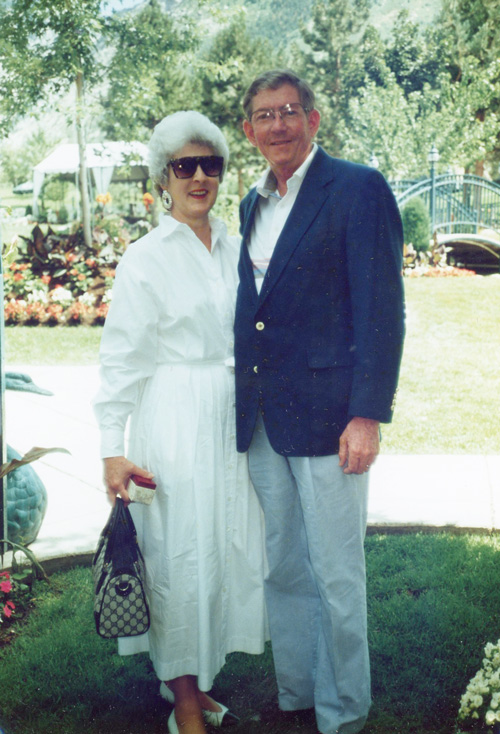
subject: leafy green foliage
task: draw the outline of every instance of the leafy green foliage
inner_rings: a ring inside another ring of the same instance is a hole
[[[225,131],[231,153],[230,174],[235,178],[238,192],[241,198],[257,177],[256,172],[261,170],[263,166],[262,158],[249,144],[243,131],[241,121],[243,114],[241,103],[246,89],[256,75],[264,68],[271,68],[278,61],[269,42],[251,38],[246,31],[242,17],[236,17],[227,28],[223,28],[215,37],[200,71],[201,89],[201,107],[204,113]]]
[[[199,44],[194,23],[187,21],[183,27],[177,26],[156,0],[150,0],[138,13],[118,15],[110,20],[110,32],[113,38],[112,55],[107,68],[109,84],[102,98],[104,112],[102,123],[104,131],[113,139],[143,139],[164,116],[178,110],[198,107],[197,79],[191,67]]]
[[[412,244],[416,251],[425,251],[429,249],[430,218],[426,205],[420,197],[416,197],[409,201],[402,211],[402,216],[404,235],[404,240],[406,244]]]
[[[351,81],[353,76],[357,76],[362,61],[357,53],[355,37],[362,29],[368,18],[369,0],[317,0],[312,9],[311,22],[301,27],[302,45],[297,60],[300,69],[315,91],[318,109],[323,112],[323,119],[318,135],[318,139],[332,155],[339,155],[341,148],[337,127],[339,121],[345,113],[351,91]]]
[[[3,12],[0,42],[0,116],[7,131],[20,115],[49,105],[83,72],[88,93],[92,90],[92,133],[118,139],[148,139],[152,127],[165,115],[184,108],[201,109],[222,127],[230,143],[233,164],[227,179],[231,195],[242,195],[262,170],[262,163],[241,132],[241,97],[248,82],[265,68],[292,66],[304,75],[315,89],[322,120],[317,140],[332,154],[366,163],[375,151],[383,173],[390,178],[415,178],[427,171],[427,153],[434,142],[440,151],[440,170],[452,165],[482,173],[486,164],[496,176],[500,154],[500,32],[498,24],[498,0],[443,0],[437,23],[416,22],[392,0],[382,0],[375,5],[367,0],[271,0],[263,6],[260,0],[168,3],[150,0],[128,13],[103,15],[99,0],[0,0]],[[376,29],[379,18],[396,18],[389,33]],[[12,179],[15,164],[14,155],[4,155],[4,165]],[[27,166],[19,151],[20,170]]]
[[[106,22],[100,11],[101,0],[12,0],[8,3],[4,0],[2,4],[2,33],[0,43],[0,66],[2,70],[0,77],[0,130],[9,130],[16,119],[36,106],[39,102],[46,103],[51,96],[66,91],[70,83],[74,82],[78,73],[82,73],[89,82],[99,79],[100,65],[96,57],[97,45],[106,29]]]

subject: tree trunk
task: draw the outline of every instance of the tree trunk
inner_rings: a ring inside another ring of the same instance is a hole
[[[86,145],[83,118],[83,73],[79,71],[76,78],[76,120],[77,138],[79,150],[79,176],[80,192],[81,210],[83,231],[85,244],[91,249],[92,246],[90,207],[87,176],[87,170],[85,156],[85,151]]]

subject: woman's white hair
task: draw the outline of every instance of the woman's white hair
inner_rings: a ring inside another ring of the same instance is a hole
[[[154,129],[149,145],[149,171],[151,179],[157,188],[167,183],[168,173],[168,162],[188,143],[204,144],[211,148],[215,154],[224,157],[224,166],[220,177],[221,181],[226,169],[229,157],[229,150],[224,136],[220,129],[205,116],[197,111],[179,111],[164,118]]]

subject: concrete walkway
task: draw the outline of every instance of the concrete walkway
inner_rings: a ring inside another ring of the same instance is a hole
[[[6,370],[27,373],[38,386],[52,391],[55,395],[49,396],[8,390],[5,396],[6,442],[22,455],[33,447],[62,447],[71,451],[70,455],[55,452],[32,464],[46,486],[49,495],[48,510],[38,537],[30,547],[40,561],[78,556],[92,552],[110,511],[101,478],[101,463],[99,459],[99,435],[91,405],[98,386],[98,368],[94,366],[82,367],[27,367],[7,365]],[[377,460],[371,472],[369,511],[369,532],[380,530],[409,530],[446,527],[462,529],[500,529],[500,456],[464,455],[382,455]],[[10,565],[7,555],[3,565]]]

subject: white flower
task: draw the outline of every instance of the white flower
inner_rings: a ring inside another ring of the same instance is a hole
[[[485,723],[489,726],[491,726],[496,720],[496,716],[494,712],[490,710],[488,710],[485,715]]]
[[[488,642],[485,647],[484,650],[485,653],[487,658],[491,657],[491,655],[495,647],[491,642]]]
[[[47,303],[48,299],[46,291],[40,290],[35,290],[30,293],[27,297],[29,303],[38,302]]]
[[[67,289],[60,287],[52,290],[49,295],[51,300],[56,303],[63,305],[68,305],[73,302],[74,298],[71,292]]]
[[[92,294],[88,292],[86,292],[78,298],[78,300],[86,305],[90,306],[94,305],[95,299],[95,295]]]

